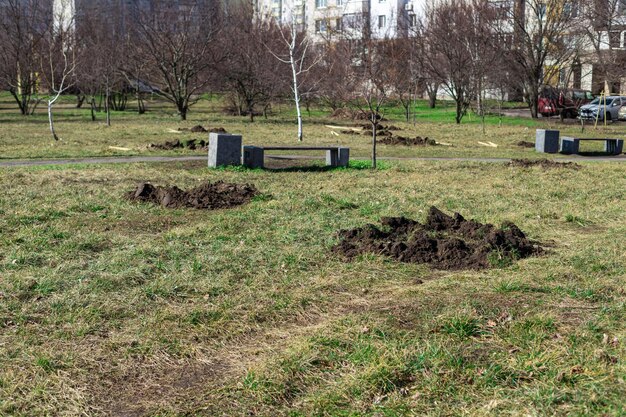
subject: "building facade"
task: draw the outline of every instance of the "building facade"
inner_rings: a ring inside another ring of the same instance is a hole
[[[418,3],[425,3],[417,0],[255,0],[255,7],[258,18],[273,18],[282,24],[290,24],[294,22],[317,40],[330,39],[335,35],[340,35],[344,37],[352,37],[371,36],[375,38],[395,37],[408,33],[416,22],[416,14]]]

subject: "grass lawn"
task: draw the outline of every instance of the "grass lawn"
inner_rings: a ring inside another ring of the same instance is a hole
[[[104,124],[104,113],[97,113],[97,122],[91,122],[89,108],[77,109],[71,97],[67,97],[58,105],[55,115],[57,132],[62,140],[54,143],[48,130],[48,121],[44,105],[40,106],[34,116],[20,117],[10,95],[0,93],[0,159],[140,155],[181,155],[202,154],[198,151],[180,150],[167,151],[148,149],[148,144],[175,140],[206,139],[207,134],[177,133],[178,128],[189,128],[199,124],[207,128],[223,127],[229,132],[243,134],[244,144],[261,145],[296,144],[295,112],[289,104],[277,105],[268,119],[259,116],[253,124],[245,117],[227,116],[222,111],[223,105],[220,99],[202,100],[193,108],[185,122],[181,122],[175,114],[172,106],[162,101],[147,101],[148,113],[139,116],[130,108],[124,112],[113,112],[111,128]],[[589,137],[606,136],[624,137],[624,125],[620,122],[596,129],[589,125],[581,135],[580,126],[570,119],[564,125],[557,119],[544,119],[534,120],[522,117],[486,117],[484,134],[479,118],[471,114],[465,117],[461,125],[454,125],[454,107],[452,102],[441,101],[436,109],[428,109],[425,101],[419,101],[416,110],[415,123],[405,123],[401,108],[391,106],[384,111],[389,121],[384,123],[402,128],[396,134],[403,136],[425,136],[453,146],[436,146],[414,147],[379,145],[379,157],[472,157],[535,158],[539,156],[534,151],[517,145],[519,141],[534,141],[536,128],[561,129],[564,135],[576,135]],[[330,112],[313,108],[311,114],[304,116],[305,143],[349,146],[353,156],[366,157],[370,156],[371,138],[366,135],[334,135],[328,125],[353,126],[355,121],[330,118]],[[583,150],[601,150],[601,143],[583,143]],[[497,149],[480,145],[479,141],[496,143]],[[114,149],[122,147],[130,150]]]
[[[581,169],[516,168],[509,165],[447,161],[386,161],[378,171],[355,169],[284,171],[226,169],[208,170],[203,162],[186,163],[48,166],[0,169],[0,416],[118,415],[131,416],[446,416],[591,415],[622,416],[626,414],[626,224],[624,220],[626,177],[622,163],[581,163]],[[546,254],[487,270],[442,271],[367,254],[349,262],[330,253],[338,230],[376,223],[383,216],[405,216],[422,221],[431,205],[494,225],[510,220],[546,248]],[[253,124],[227,116],[194,117],[183,125],[171,117],[115,115],[111,130],[66,111],[58,120],[62,143],[50,145],[43,115],[31,122],[0,111],[0,145],[4,157],[51,157],[113,154],[108,146],[133,146],[135,154],[148,154],[144,144],[170,139],[166,129],[197,124],[219,125],[269,144],[292,139],[287,115]],[[479,123],[419,122],[413,132],[452,142],[454,147],[403,149],[382,146],[381,155],[425,155],[536,156],[534,152],[512,146],[516,140],[533,140],[535,121],[519,120],[519,124],[487,125],[488,139],[501,145],[496,149],[471,145],[483,139]],[[126,201],[123,195],[143,181],[186,188],[216,180],[254,184],[263,194],[235,209],[211,211],[166,208]],[[323,126],[327,119],[315,115],[307,125],[312,143],[337,143]],[[365,137],[339,137],[365,156],[369,150]]]

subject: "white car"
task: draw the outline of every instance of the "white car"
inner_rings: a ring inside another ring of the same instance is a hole
[[[579,117],[583,119],[594,119],[605,120],[605,109],[606,111],[606,121],[619,120],[619,112],[623,104],[626,105],[626,96],[608,96],[606,97],[598,97],[591,102],[580,107],[579,112]]]

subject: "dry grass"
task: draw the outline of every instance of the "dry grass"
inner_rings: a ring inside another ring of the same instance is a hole
[[[0,206],[0,415],[472,415],[623,415],[624,380],[625,226],[621,219],[626,181],[619,164],[586,164],[578,171],[515,168],[500,164],[426,162],[395,163],[383,171],[273,172],[204,169],[203,164],[50,167],[3,170],[0,182],[4,191]],[[488,222],[514,221],[533,238],[551,245],[549,254],[490,271],[446,273],[369,256],[348,264],[328,254],[336,230],[375,221],[382,215],[405,215],[421,220],[430,204]],[[168,209],[126,202],[121,195],[146,178],[154,182],[189,187],[201,181],[221,179],[255,184],[266,196],[238,209],[212,212]]]
[[[148,101],[148,113],[140,116],[132,111],[114,112],[111,127],[106,127],[103,114],[98,114],[97,122],[91,122],[88,109],[76,109],[70,97],[58,106],[56,117],[57,130],[62,140],[54,143],[49,134],[45,109],[41,108],[34,117],[21,117],[7,94],[0,94],[0,140],[1,158],[48,158],[126,155],[201,155],[201,151],[178,150],[168,151],[149,149],[147,145],[176,140],[207,139],[206,134],[176,133],[178,128],[188,128],[200,124],[207,128],[224,127],[228,132],[243,134],[245,144],[267,145],[294,144],[296,135],[295,118],[288,104],[277,105],[268,119],[259,116],[253,124],[246,118],[225,115],[222,111],[223,104],[219,99],[203,100],[194,107],[187,122],[180,122],[169,105],[160,101]],[[580,127],[570,121],[563,125],[556,119],[534,121],[526,118],[505,117],[501,126],[497,117],[489,116],[485,133],[476,117],[468,116],[460,126],[454,125],[454,111],[450,103],[442,102],[438,109],[432,110],[420,103],[416,123],[405,123],[397,108],[388,108],[388,123],[403,129],[393,133],[408,137],[428,137],[453,146],[405,146],[379,145],[379,156],[412,157],[416,156],[534,158],[538,156],[534,151],[517,145],[518,141],[534,141],[535,128],[561,129],[564,135],[580,135]],[[353,156],[366,157],[370,155],[370,137],[366,135],[334,135],[327,125],[353,125],[361,122],[329,118],[330,112],[316,109],[304,118],[305,143],[349,146]],[[620,135],[622,128],[621,122],[597,129],[587,128],[584,137]],[[601,143],[583,143],[583,150],[589,151],[600,150]],[[494,142],[497,148],[483,146],[477,142]]]
[[[626,371],[625,329],[626,227],[623,220],[626,180],[621,163],[583,163],[580,170],[521,168],[499,163],[425,162],[388,162],[378,171],[352,169],[287,171],[207,170],[202,163],[52,166],[0,169],[0,416],[67,415],[181,416],[185,415],[342,416],[449,415],[625,415]],[[348,263],[330,254],[337,230],[377,222],[381,216],[405,215],[422,221],[430,205],[496,225],[508,219],[548,248],[546,255],[491,270],[445,272],[368,255]],[[123,123],[110,128],[60,117],[59,129],[66,141],[51,148],[42,123],[27,123],[2,111],[0,139],[4,157],[107,155],[109,145],[131,147],[142,154],[146,143],[170,138],[163,131],[181,126],[173,117],[154,114],[147,120],[118,114]],[[255,184],[264,195],[244,207],[220,211],[174,210],[126,201],[122,196],[143,180],[186,188],[217,179]],[[472,146],[483,138],[478,125],[455,126],[437,121],[422,121],[413,132],[456,144],[453,148],[380,149],[383,155],[458,155],[527,157],[535,154],[514,144],[533,135],[523,124],[487,127],[499,149]],[[211,115],[209,126],[222,125],[265,144],[292,141],[286,116],[249,125],[240,119]],[[309,121],[310,140],[319,143],[345,141],[359,154],[368,154],[366,138],[328,136],[321,126],[326,120],[315,114]],[[188,126],[202,121],[196,113]]]

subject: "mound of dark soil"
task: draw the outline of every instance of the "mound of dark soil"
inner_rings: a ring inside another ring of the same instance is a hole
[[[227,131],[222,127],[218,127],[212,128],[207,130],[207,129],[200,125],[198,125],[191,128],[178,128],[178,131],[182,132],[203,133],[227,133]]]
[[[552,160],[544,159],[531,160],[527,159],[513,159],[508,165],[515,167],[529,168],[534,166],[538,166],[545,169],[558,168],[562,168],[578,170],[583,167],[581,165],[573,162],[557,162]]]
[[[338,233],[340,241],[332,250],[336,253],[350,259],[360,254],[371,253],[388,256],[402,262],[413,263],[427,263],[438,269],[450,270],[463,269],[479,269],[508,264],[517,259],[524,258],[540,253],[541,249],[536,242],[530,241],[517,226],[509,222],[498,228],[490,224],[484,224],[471,220],[465,220],[459,213],[449,216],[433,206],[429,211],[425,224],[402,217],[381,218],[382,227],[370,225],[351,230],[343,230]]]
[[[152,149],[169,150],[178,149],[201,150],[207,150],[207,141],[203,140],[196,141],[198,140],[192,139],[183,141],[178,140],[171,141],[167,141],[162,144],[150,144],[148,147]]]
[[[419,136],[413,138],[398,136],[390,136],[383,138],[378,142],[382,144],[393,145],[418,146],[435,146],[437,145],[436,141],[427,137],[423,138]]]
[[[525,148],[535,148],[535,144],[531,142],[521,140],[523,141],[518,141],[516,144],[517,146]]]
[[[254,197],[259,194],[258,190],[252,185],[248,184],[240,184],[226,183],[222,181],[212,183],[209,182],[187,191],[182,190],[176,186],[168,187],[163,187],[155,186],[148,182],[142,183],[137,186],[136,190],[127,193],[126,197],[132,201],[149,202],[169,208],[181,208],[183,207],[201,209],[218,209],[235,207],[247,203]]]

